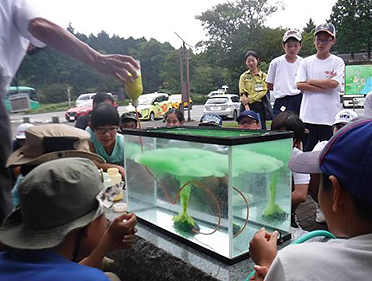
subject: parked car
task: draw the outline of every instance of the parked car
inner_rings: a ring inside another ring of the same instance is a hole
[[[238,95],[234,94],[224,94],[220,95],[214,95],[207,100],[204,106],[204,113],[214,113],[219,115],[222,117],[235,119],[238,115],[240,108],[240,100]]]
[[[180,107],[182,100],[182,95],[180,94],[174,94],[169,97],[169,101],[172,103],[172,107],[178,109]],[[192,100],[190,96],[189,98],[189,102],[185,101],[184,103],[184,107],[187,108],[190,103],[190,109],[192,109]]]
[[[77,121],[76,120],[77,118],[81,116],[85,116],[89,114],[92,111],[93,107],[91,106],[81,106],[77,107],[73,107],[69,109],[65,112],[65,115],[66,121],[71,122]]]
[[[76,101],[76,107],[91,106],[93,105],[93,98],[96,93],[85,93],[87,94],[83,94],[79,95],[79,96]]]
[[[168,94],[164,93],[152,93],[148,94],[144,94],[139,97],[139,104],[137,108],[139,115],[140,120],[149,120],[154,121],[155,119],[159,119],[163,118],[165,114],[168,110],[172,108],[172,103],[168,99]],[[135,110],[134,106],[130,104],[124,108],[124,112],[134,112]]]
[[[76,101],[76,106],[72,107],[65,112],[65,115],[66,121],[70,122],[74,122],[79,117],[88,115],[93,109],[93,97],[97,94],[95,93],[89,93],[85,94],[81,94]],[[118,106],[115,100],[113,106],[116,107]],[[111,95],[113,94],[109,93],[107,94]]]

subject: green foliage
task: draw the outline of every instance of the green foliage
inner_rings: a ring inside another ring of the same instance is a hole
[[[312,30],[309,31],[311,32],[303,32],[302,35],[302,45],[301,49],[299,53],[300,56],[305,57],[312,55],[316,53],[316,50],[314,44],[314,29]]]
[[[203,94],[190,93],[191,97],[192,100],[194,105],[204,105],[208,98],[208,96],[207,95],[203,93]]]
[[[353,54],[362,50],[366,51],[370,54],[372,31],[372,1],[368,0],[338,0],[332,9],[332,12],[329,20],[335,25],[338,32],[337,37],[338,42],[335,46],[338,52],[345,52]]]
[[[214,6],[196,17],[201,23],[208,37],[207,41],[202,41],[197,44],[196,49],[189,50],[190,64],[190,91],[194,93],[201,93],[192,95],[195,104],[204,104],[208,92],[219,89],[223,85],[229,85],[229,93],[237,93],[239,77],[246,69],[243,59],[246,51],[253,50],[257,52],[260,58],[259,68],[266,73],[272,59],[284,53],[282,46],[282,37],[285,31],[281,28],[269,28],[264,25],[267,16],[282,8],[282,4],[270,2],[266,0],[232,0],[225,3]],[[119,101],[123,99],[123,86],[116,80],[100,74],[90,67],[63,55],[49,47],[33,56],[27,56],[20,67],[18,84],[30,86],[38,90],[41,103],[55,103],[67,101],[67,88],[71,88],[71,100],[75,101],[79,94],[89,92],[110,92],[118,95]],[[107,54],[115,53],[129,55],[141,61],[143,85],[145,93],[159,91],[169,93],[181,93],[180,72],[180,49],[176,50],[168,43],[161,43],[154,39],[147,40],[143,38],[136,39],[132,37],[124,38],[102,31],[96,35],[92,34],[87,35],[77,32],[70,23],[67,29],[78,38],[100,52]],[[372,0],[338,0],[333,8],[330,17],[337,29],[337,42],[334,50],[339,53],[346,52],[370,51],[372,34]],[[302,49],[299,54],[304,57],[315,54],[314,39],[314,31],[315,25],[311,17],[303,29]]]
[[[305,27],[303,28],[303,32],[306,33],[311,33],[314,29],[315,31],[316,26],[312,18],[310,18],[308,22],[307,22]]]
[[[266,71],[271,60],[283,52],[281,42],[285,30],[265,28],[263,24],[268,16],[281,8],[281,4],[272,5],[266,0],[237,0],[235,1],[217,5],[198,16],[196,18],[200,20],[209,37],[209,41],[200,42],[197,46],[205,49],[203,62],[205,62],[204,66],[214,70],[213,73],[217,73],[216,69],[221,69],[224,73],[222,77],[224,80],[219,83],[214,79],[214,87],[208,90],[196,88],[200,84],[194,84],[196,92],[208,92],[226,84],[230,85],[229,92],[238,92],[238,82],[240,74],[245,71],[246,67],[244,63],[244,53],[249,50],[255,50],[260,57],[263,70]]]

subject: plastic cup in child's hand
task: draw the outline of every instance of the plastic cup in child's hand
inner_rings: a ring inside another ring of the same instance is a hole
[[[116,203],[118,204],[114,204],[113,207],[114,211],[118,213],[126,212],[127,210],[127,204],[125,203]]]

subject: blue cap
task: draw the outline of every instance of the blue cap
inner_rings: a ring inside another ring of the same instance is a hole
[[[200,120],[199,126],[210,126],[208,125],[217,126],[222,126],[222,119],[219,115],[212,113],[207,113],[203,115]]]
[[[241,119],[245,116],[246,116],[252,119],[257,121],[258,122],[260,121],[259,118],[258,114],[252,110],[247,110],[242,112],[241,112],[239,116],[237,117],[236,121],[239,122],[240,122]]]
[[[316,151],[303,153],[299,153],[292,157],[289,163],[289,167],[293,172],[308,173],[323,173],[329,175],[334,175],[339,181],[343,188],[355,196],[369,203],[372,203],[372,188],[370,187],[372,179],[372,118],[361,118],[350,123],[339,130],[329,141],[322,151]]]

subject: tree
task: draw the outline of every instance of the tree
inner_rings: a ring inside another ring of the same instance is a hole
[[[209,42],[215,44],[218,42],[223,49],[228,50],[232,47],[232,43],[233,35],[238,33],[242,35],[245,34],[248,38],[254,36],[257,29],[262,26],[269,15],[277,11],[281,4],[273,5],[268,4],[269,0],[236,0],[236,2],[230,2],[214,6],[213,9],[205,11],[200,15],[196,16],[196,19],[200,20],[204,29],[207,31],[207,35],[211,38]]]
[[[305,57],[312,55],[316,53],[316,50],[314,44],[314,34],[315,28],[307,32],[303,32],[302,35],[302,45],[301,49],[299,53],[300,56]]]
[[[340,52],[349,52],[353,57],[355,52],[367,51],[370,59],[371,48],[372,26],[372,1],[368,0],[338,0],[332,9],[332,12],[330,16],[330,21],[335,25],[338,32],[337,35],[338,40],[337,49]]]
[[[308,22],[307,22],[305,27],[303,28],[303,32],[310,33],[314,30],[315,30],[316,26],[313,20],[312,19],[311,17]]]
[[[31,86],[37,89],[40,95],[42,102],[57,102],[67,100],[64,93],[67,84],[72,86],[71,96],[76,98],[80,94],[86,92],[96,92],[103,91],[115,93],[122,92],[123,86],[116,80],[99,73],[90,67],[60,53],[50,48],[46,48],[45,50],[32,56],[26,56],[20,68],[19,77],[23,85]],[[110,36],[107,32],[102,31],[96,35],[90,34],[89,36],[76,32],[70,23],[67,29],[84,42],[103,53],[111,53],[128,54],[141,61],[143,81],[146,93],[163,89],[169,92],[169,89],[163,87],[168,85],[161,75],[167,55],[176,50],[168,43],[161,44],[154,39],[148,41],[144,38],[135,39],[131,37],[127,39],[122,38],[116,35]],[[173,90],[177,91],[176,87],[179,84],[172,84]]]
[[[217,66],[224,74],[225,81],[220,85],[226,84],[230,85],[230,90],[235,91],[237,90],[239,76],[244,69],[244,64],[243,60],[244,54],[248,49],[263,51],[265,59],[271,60],[275,53],[281,52],[281,43],[280,39],[276,40],[277,33],[274,38],[269,35],[271,29],[263,27],[266,17],[283,7],[281,3],[276,3],[276,5],[271,5],[268,0],[236,0],[236,1],[217,5],[198,16],[195,17],[200,20],[210,40],[198,43],[198,47],[204,47],[206,55],[204,57],[206,63],[214,69],[213,73],[216,73]],[[282,38],[283,32],[277,38]],[[215,80],[215,87],[219,86],[217,84]],[[273,44],[277,44],[274,48]]]

